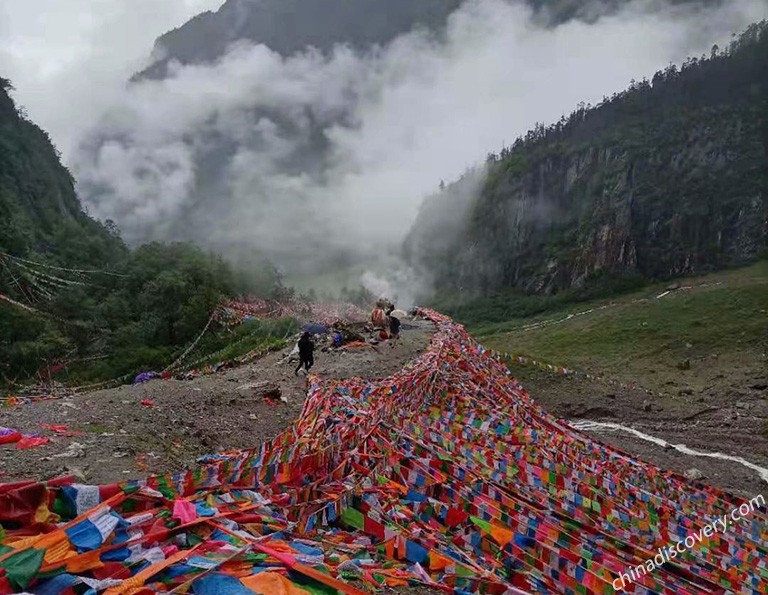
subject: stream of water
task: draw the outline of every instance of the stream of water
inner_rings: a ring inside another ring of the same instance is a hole
[[[644,440],[665,448],[670,447],[686,455],[714,458],[738,463],[758,473],[763,481],[768,482],[768,469],[757,465],[740,457],[717,452],[711,452],[701,451],[690,448],[683,444],[672,444],[660,438],[655,437],[630,427],[610,422],[598,422],[587,420],[572,420],[568,424],[575,429],[582,431],[590,431],[595,432],[606,431],[619,431],[627,433]]]

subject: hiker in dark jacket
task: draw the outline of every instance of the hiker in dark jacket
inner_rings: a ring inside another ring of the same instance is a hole
[[[298,366],[295,370],[295,374],[296,376],[303,365],[308,373],[314,363],[314,359],[313,355],[314,351],[314,344],[311,339],[309,332],[304,332],[298,342],[299,355],[300,359]]]
[[[399,339],[400,332],[401,322],[397,316],[393,316],[391,312],[388,316],[389,320],[390,345],[393,349],[397,343]]]

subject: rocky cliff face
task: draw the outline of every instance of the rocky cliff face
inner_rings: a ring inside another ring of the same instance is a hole
[[[522,176],[491,176],[474,211],[461,246],[456,245],[456,278],[461,285],[489,290],[511,286],[544,293],[585,283],[591,276],[637,274],[650,279],[661,279],[754,261],[767,242],[768,196],[766,151],[758,120],[721,113],[712,115],[717,125],[698,124],[675,142],[663,142],[657,130],[650,129],[647,150],[620,144],[594,145],[569,154],[548,156],[529,166]]]
[[[480,244],[492,257],[495,239],[507,239],[502,258],[501,283],[542,291],[582,284],[592,275],[636,273],[648,278],[665,278],[750,262],[766,244],[764,224],[768,213],[768,188],[762,182],[744,183],[765,165],[765,152],[755,120],[744,121],[730,113],[711,114],[719,126],[695,125],[674,142],[664,142],[659,129],[648,128],[647,151],[618,144],[590,147],[560,158],[546,157],[521,179],[509,198],[488,209],[488,216],[477,220],[478,229],[485,229]],[[497,199],[510,188],[487,188]]]
[[[439,252],[423,250],[435,233],[429,219],[457,198],[455,185],[427,205],[413,229],[405,250],[413,263],[434,274],[438,286],[489,291],[510,287],[547,293],[584,284],[599,276],[639,276],[660,279],[746,263],[758,257],[768,243],[768,30],[764,24],[734,45],[730,54],[657,75],[653,84],[647,81],[593,109],[579,109],[569,121],[529,133],[528,138],[489,158],[485,181],[463,206],[470,213],[448,247]]]

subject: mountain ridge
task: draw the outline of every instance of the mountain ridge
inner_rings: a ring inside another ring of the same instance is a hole
[[[502,151],[488,156],[487,173],[478,192],[461,195],[461,183],[452,185],[425,205],[406,242],[405,252],[410,261],[443,288],[487,292],[513,287],[533,292],[551,293],[583,285],[593,279],[608,276],[639,276],[646,279],[663,279],[753,262],[768,244],[768,24],[764,21],[748,28],[725,53],[715,49],[709,59],[689,59],[680,70],[672,66],[593,107],[583,105],[569,117],[547,128],[540,126]],[[434,215],[457,201],[468,211],[467,221],[458,227],[454,241],[436,251],[430,248]]]
[[[238,41],[247,41],[265,45],[279,54],[287,56],[311,47],[327,52],[336,44],[347,44],[358,50],[386,42],[421,25],[430,28],[442,26],[450,13],[460,6],[464,0],[388,0],[387,4],[376,0],[317,0],[308,3],[304,0],[228,0],[216,11],[207,11],[197,15],[181,26],[163,35],[156,41],[153,55],[160,58],[134,78],[154,79],[167,77],[169,62],[174,60],[184,64],[210,63],[225,54],[230,45]]]
[[[385,43],[416,28],[423,28],[439,33],[452,13],[469,0],[334,0],[227,0],[215,11],[206,11],[196,15],[180,26],[160,36],[155,43],[152,63],[132,79],[162,79],[168,75],[170,63],[174,61],[184,65],[210,63],[224,55],[233,43],[244,41],[265,45],[282,56],[287,56],[311,47],[327,53],[337,44],[349,45],[358,50]],[[601,16],[614,14],[631,0],[605,0],[599,3],[585,3],[581,0],[524,0],[539,23],[554,26],[575,19],[592,23]],[[672,6],[697,5],[703,7],[722,4],[723,0],[666,0],[665,4]]]

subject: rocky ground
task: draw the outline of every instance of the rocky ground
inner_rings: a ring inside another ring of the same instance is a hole
[[[683,444],[694,450],[739,457],[768,470],[768,369],[755,367],[734,367],[731,362],[708,362],[707,369],[691,372],[709,380],[696,389],[685,383],[685,374],[680,374],[675,381],[664,380],[661,385],[667,389],[655,391],[650,395],[644,391],[611,386],[601,381],[564,377],[540,370],[515,366],[513,370],[533,396],[553,414],[565,420],[590,420],[627,426],[674,445]],[[738,495],[749,496],[768,493],[768,487],[757,472],[733,461],[684,454],[668,446],[661,446],[619,430],[607,428],[595,428],[587,431],[591,436],[664,468],[689,475]]]
[[[13,445],[0,446],[0,481],[49,478],[64,474],[76,474],[81,481],[98,484],[143,477],[150,473],[171,472],[191,466],[200,455],[223,450],[255,447],[289,427],[301,411],[306,395],[306,375],[294,376],[295,365],[283,361],[290,348],[242,367],[187,381],[161,380],[86,394],[63,400],[43,402],[0,410],[0,425],[50,437],[49,444],[27,450],[18,450]],[[341,378],[356,376],[379,378],[394,373],[428,346],[434,327],[426,321],[409,321],[410,328],[403,329],[400,343],[394,348],[384,344],[340,351],[316,352],[314,373],[322,377]],[[279,388],[279,398],[267,398],[261,393],[268,384]],[[73,435],[58,435],[43,425],[65,426]]]

